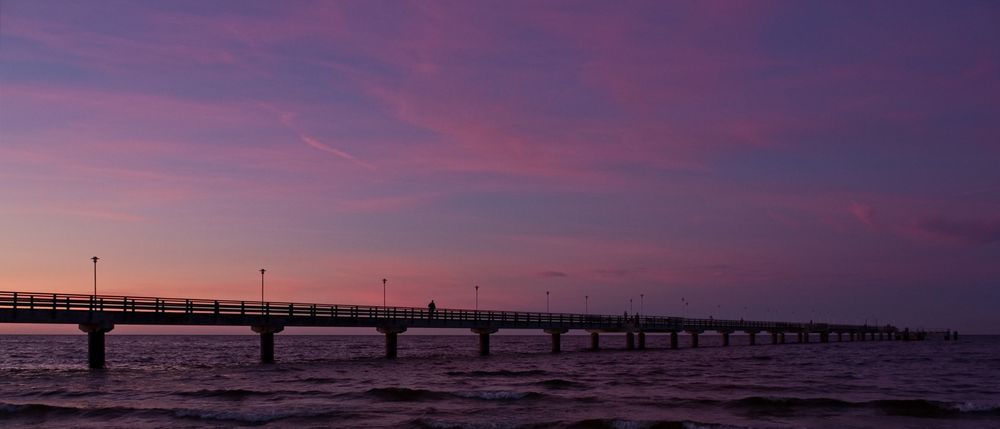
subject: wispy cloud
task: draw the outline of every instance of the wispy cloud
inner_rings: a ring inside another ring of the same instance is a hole
[[[300,140],[310,146],[319,150],[333,154],[339,157],[352,162],[355,164],[370,170],[374,170],[376,168],[369,163],[365,162],[350,154],[341,150],[331,147],[319,141],[312,137],[305,134],[298,133]]]
[[[592,271],[599,276],[607,277],[618,278],[628,275],[630,271],[626,269],[597,269]]]
[[[547,278],[557,278],[568,277],[568,274],[566,272],[558,271],[543,271],[538,273],[539,278],[540,277]]]
[[[971,220],[956,219],[943,216],[936,216],[919,220],[915,225],[919,230],[936,237],[968,244],[980,245],[1000,242],[1000,218]]]
[[[296,134],[301,142],[315,149],[329,153],[367,169],[371,170],[375,170],[374,166],[347,152],[328,145],[320,141],[316,138],[307,134],[298,127],[294,122],[296,115],[295,113],[281,111],[268,103],[258,102],[258,105],[277,114],[280,121],[285,127]]]

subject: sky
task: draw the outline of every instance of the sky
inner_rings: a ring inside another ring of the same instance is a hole
[[[270,301],[381,304],[385,277],[389,305],[473,308],[479,284],[479,308],[533,311],[557,312],[632,313],[724,318],[871,323],[1000,334],[1000,36],[1000,6],[988,1],[667,1],[356,1],[0,1],[0,290],[91,294],[96,254],[99,294],[256,300],[263,267]],[[63,331],[70,328],[5,326],[0,332]]]

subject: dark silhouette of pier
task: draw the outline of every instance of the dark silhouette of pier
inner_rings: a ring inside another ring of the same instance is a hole
[[[729,346],[731,333],[746,332],[751,346],[756,345],[760,334],[770,335],[770,344],[786,344],[786,335],[792,335],[796,343],[829,342],[832,334],[839,341],[923,340],[927,334],[889,325],[878,326],[817,323],[708,319],[637,315],[612,316],[608,315],[436,308],[432,312],[427,308],[250,301],[19,292],[0,292],[0,323],[32,323],[75,324],[88,335],[89,367],[103,369],[105,362],[104,336],[118,325],[168,325],[247,326],[260,335],[261,362],[274,363],[274,334],[282,332],[285,327],[371,327],[386,336],[386,358],[397,357],[397,337],[409,328],[466,328],[479,335],[479,351],[482,356],[490,353],[490,336],[502,329],[541,330],[551,336],[551,352],[560,353],[562,335],[574,329],[590,332],[590,349],[599,350],[601,333],[624,333],[626,349],[645,349],[648,333],[668,333],[670,348],[677,349],[681,332],[690,335],[690,347],[699,347],[699,336],[708,330],[722,334],[723,346]],[[945,340],[957,339],[957,332],[947,331]]]

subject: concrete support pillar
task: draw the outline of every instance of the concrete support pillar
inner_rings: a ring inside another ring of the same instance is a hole
[[[114,325],[110,323],[93,323],[91,324],[79,324],[78,327],[81,331],[88,334],[88,366],[92,369],[103,369],[105,366],[105,334],[113,329]]]
[[[879,332],[878,339],[879,341],[883,341],[885,340],[884,336],[884,332]]]
[[[797,332],[797,341],[798,343],[802,343],[804,342],[803,333],[804,332]]]
[[[722,338],[723,346],[729,346],[730,344],[730,333],[728,332],[722,332]]]
[[[849,340],[850,342],[854,342],[856,340],[856,336],[854,332],[850,332],[849,335]]]
[[[829,333],[827,332],[821,332],[820,335],[820,339],[821,343],[828,343],[829,341]]]
[[[398,333],[394,332],[389,332],[384,334],[385,336],[385,340],[386,358],[391,359],[397,358],[398,354]]]
[[[838,332],[837,335],[838,342],[843,342],[843,334],[842,332]]]
[[[260,357],[261,363],[268,364],[274,364],[274,333],[270,332],[264,332],[259,334],[260,340]]]
[[[952,340],[958,340],[958,333],[957,331],[953,331],[952,334]]]
[[[271,325],[256,325],[251,327],[252,331],[260,335],[260,351],[261,363],[267,364],[271,364],[275,362],[274,355],[274,334],[283,331],[283,326]]]
[[[481,332],[479,334],[479,353],[481,356],[485,356],[489,355],[490,351],[490,334]]]
[[[810,337],[811,333],[809,332],[804,332],[803,336],[804,342],[805,343],[809,343],[810,341]]]
[[[870,340],[875,342],[876,338],[875,332],[871,332],[870,335]]]
[[[635,349],[635,336],[633,332],[629,331],[630,332],[626,332],[626,349],[631,350]]]
[[[699,336],[700,332],[695,331],[691,331],[693,332],[690,332],[691,338],[691,347],[696,349],[699,345]]]
[[[757,332],[748,332],[749,340],[749,345],[754,346],[752,345],[756,345],[756,336]]]
[[[679,341],[678,340],[678,332],[674,331],[673,331],[671,332],[670,333],[670,348],[673,349],[677,349]]]
[[[545,329],[544,332],[551,335],[551,353],[561,353],[561,335],[569,331],[566,329]]]
[[[479,354],[482,356],[486,356],[490,354],[490,335],[497,332],[499,330],[496,328],[473,328],[470,330],[474,333],[479,334]]]
[[[646,336],[644,332],[638,332],[637,336],[638,338],[638,344],[637,346],[639,350],[645,350],[646,346]]]
[[[406,332],[407,328],[403,326],[384,326],[376,328],[378,332],[385,335],[386,352],[385,353],[386,358],[391,359],[395,359],[398,355],[398,334]]]
[[[771,332],[771,344],[773,345],[778,344],[778,333],[776,332]]]
[[[106,358],[105,353],[105,332],[101,331],[96,331],[92,332],[88,332],[88,364],[91,369],[100,369],[105,367]]]
[[[780,344],[786,344],[786,334],[785,332],[781,332],[780,335]]]
[[[595,351],[599,350],[599,333],[597,332],[591,332],[590,335],[591,339],[590,344],[590,350]]]

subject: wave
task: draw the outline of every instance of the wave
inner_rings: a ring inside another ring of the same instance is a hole
[[[555,389],[563,389],[578,388],[582,388],[586,386],[585,384],[568,380],[562,379],[549,379],[547,380],[540,381],[535,384]]]
[[[501,391],[466,391],[452,393],[453,396],[463,398],[489,400],[498,400],[503,401],[527,399],[539,399],[545,396],[544,394],[535,392],[523,392]]]
[[[312,411],[291,410],[273,411],[275,410],[233,411],[203,410],[195,409],[135,408],[129,407],[81,407],[61,406],[35,403],[25,404],[18,404],[0,403],[0,419],[15,418],[27,418],[34,419],[55,418],[64,419],[74,417],[110,419],[127,416],[143,415],[150,416],[160,416],[166,418],[180,418],[198,420],[255,424],[265,423],[293,417],[330,418],[338,417],[343,418],[350,415],[342,411],[328,410]]]
[[[286,380],[289,381],[307,383],[323,384],[344,382],[344,378],[320,377],[306,377],[308,378]]]
[[[677,421],[670,420],[648,421],[639,421],[620,419],[589,419],[570,423],[564,426],[566,429],[749,429],[749,427],[698,422],[689,420]]]
[[[916,417],[950,417],[968,415],[1000,416],[1000,405],[992,404],[984,404],[934,401],[926,400],[875,400],[863,404],[874,406],[891,415],[898,415]]]
[[[288,395],[300,395],[304,396],[327,395],[327,392],[313,390],[305,391],[279,390],[273,391],[262,391],[243,389],[203,389],[195,391],[191,391],[177,392],[176,394],[180,396],[203,398],[218,398],[236,400],[242,400],[250,397],[261,396]]]
[[[447,397],[446,393],[422,389],[416,389],[392,387],[386,388],[373,388],[366,391],[366,394],[385,401],[412,402],[425,400],[440,399]]]
[[[31,416],[43,416],[47,414],[54,414],[58,415],[69,414],[81,411],[78,408],[31,403],[29,404],[18,404],[0,403],[0,417]]]
[[[725,405],[733,407],[762,408],[843,408],[852,406],[853,403],[836,399],[826,398],[804,398],[752,396],[730,401],[721,401]],[[712,403],[719,401],[705,401]]]
[[[495,391],[469,391],[445,392],[422,389],[416,389],[392,387],[386,388],[374,388],[367,390],[366,394],[385,401],[398,402],[413,402],[431,400],[454,399],[469,399],[499,401],[506,401],[528,399],[538,399],[545,396],[543,393],[531,392]]]
[[[102,392],[94,392],[72,391],[65,389],[60,388],[52,390],[34,390],[15,395],[21,397],[48,397],[52,396],[65,397],[91,397],[105,394]]]
[[[342,411],[332,410],[315,410],[306,412],[299,410],[276,411],[262,410],[245,412],[241,411],[228,411],[184,409],[172,410],[173,417],[210,421],[243,423],[250,424],[260,424],[272,422],[288,418],[345,418],[350,415]]]
[[[253,396],[269,396],[278,392],[270,392],[241,389],[200,389],[202,390],[193,391],[177,392],[176,394],[180,396],[203,398],[210,398],[214,397],[228,399],[238,400]]]
[[[508,370],[486,371],[481,370],[469,371],[450,371],[445,374],[451,376],[461,376],[484,377],[522,377],[544,375],[548,373],[543,370],[539,370],[526,370],[514,371]]]
[[[806,398],[766,397],[754,396],[731,401],[720,401],[724,404],[732,407],[749,408],[757,410],[791,410],[807,408],[837,409],[858,408],[873,408],[889,415],[916,417],[952,417],[982,415],[1000,415],[1000,405],[992,404],[981,404],[962,402],[950,402],[916,399],[900,399],[853,402],[830,398]],[[697,401],[701,402],[721,402],[719,401]]]
[[[424,418],[419,418],[409,422],[408,427],[424,429],[474,429],[487,428],[496,429],[500,428],[521,429],[552,428],[552,427],[570,429],[749,429],[744,427],[709,423],[704,423],[686,420],[682,421],[661,420],[657,421],[642,421],[622,419],[589,419],[567,422],[541,422],[522,424],[513,424],[507,425],[492,423],[451,422]]]

